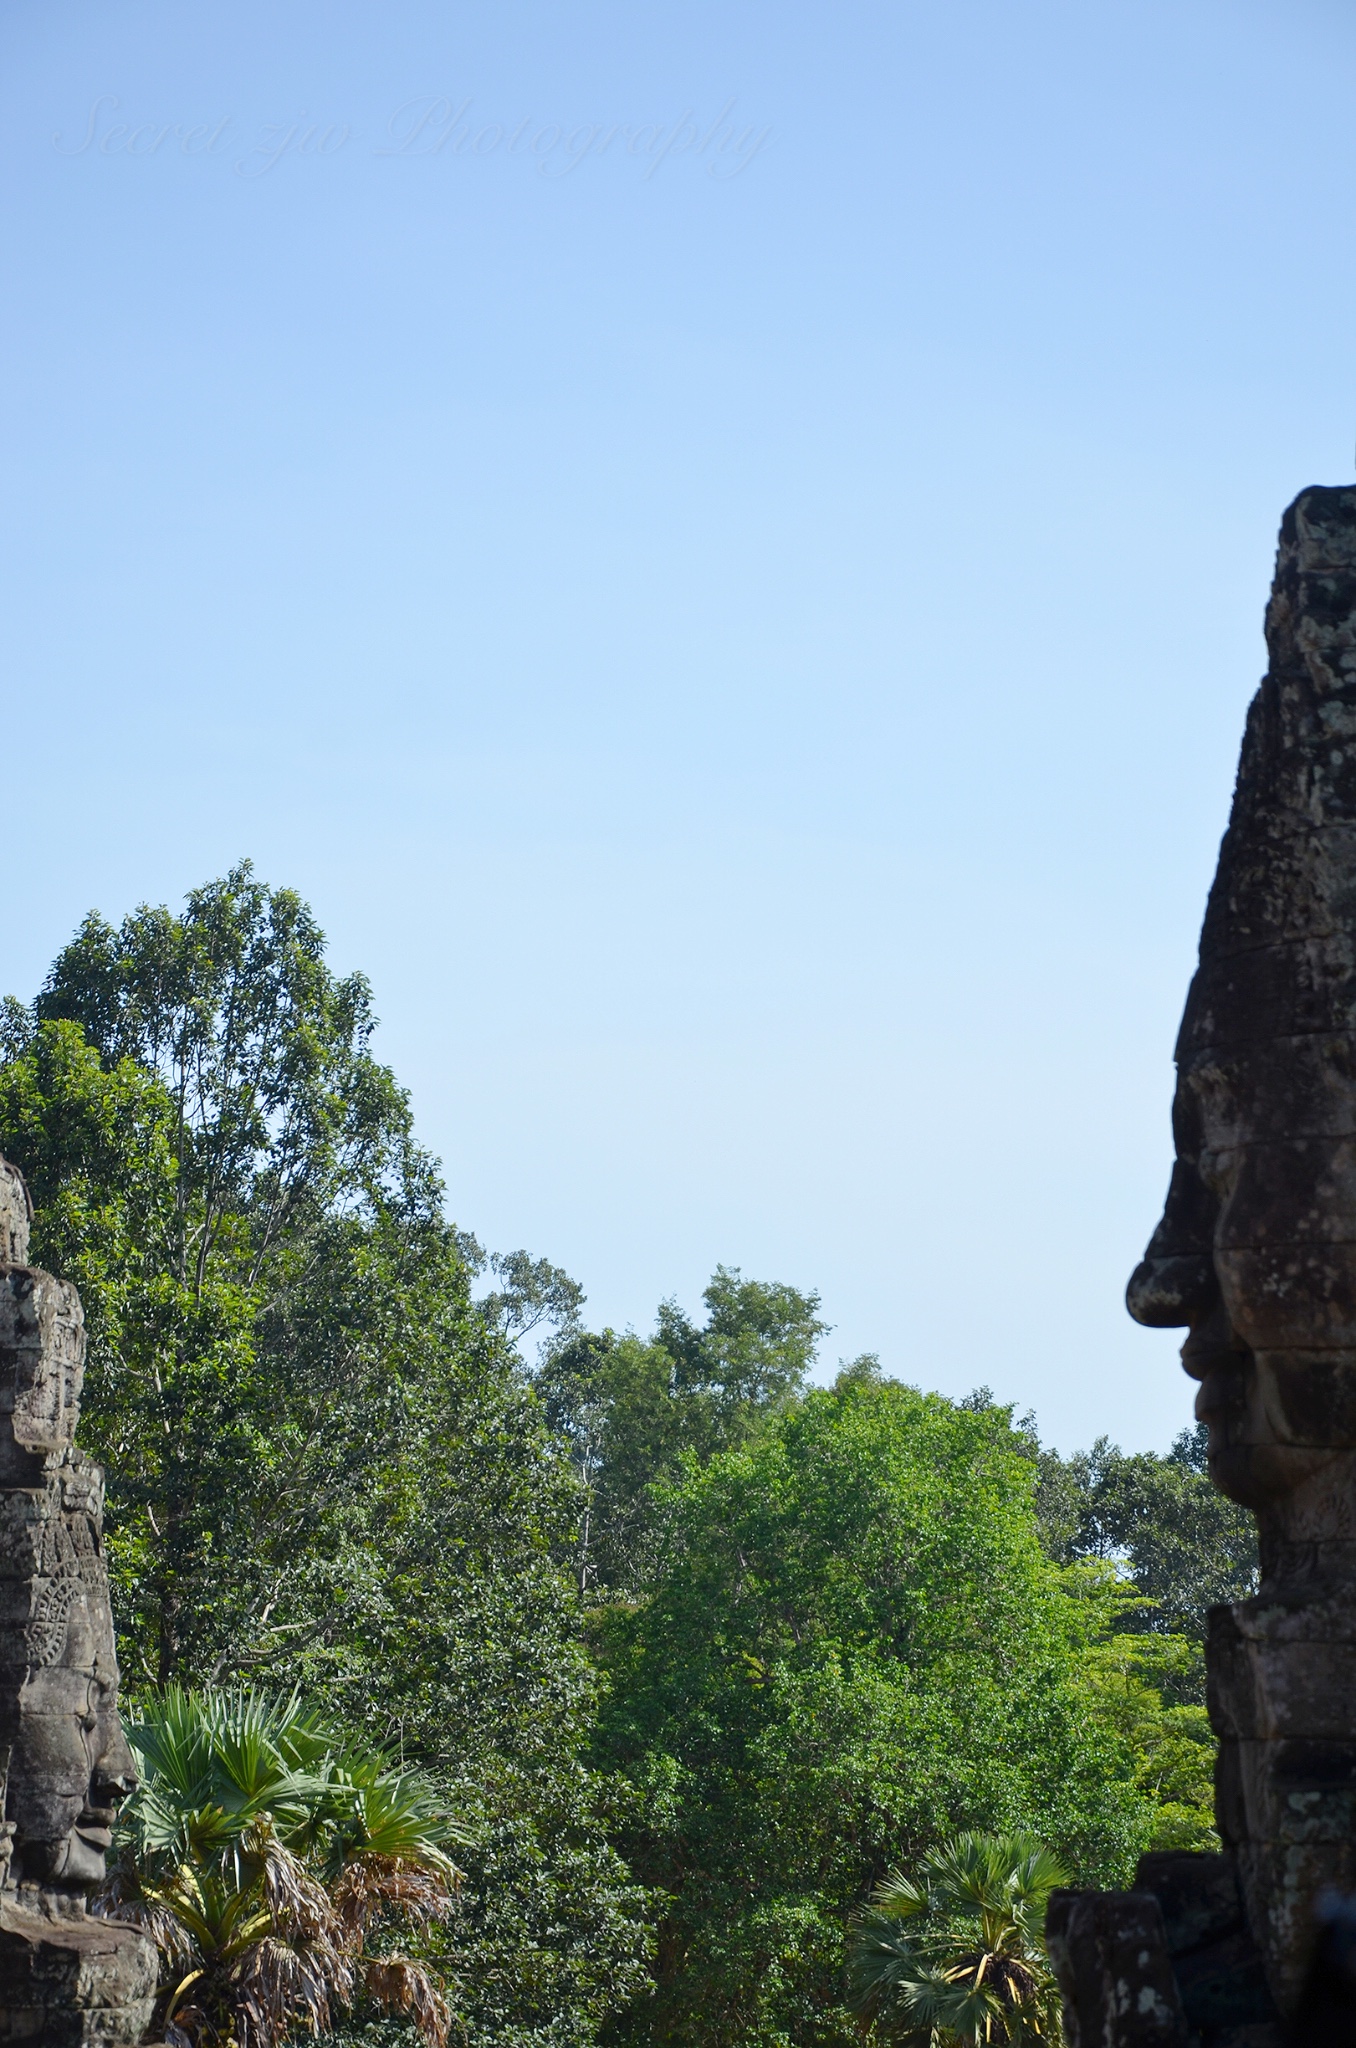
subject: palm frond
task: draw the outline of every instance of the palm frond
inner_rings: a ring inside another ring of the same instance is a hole
[[[892,2039],[956,2045],[1058,2040],[1058,1998],[1043,1947],[1044,1909],[1050,1890],[1064,1878],[1057,1859],[1030,1837],[965,1833],[946,1841],[921,1859],[914,1877],[892,1870],[854,1922],[849,1941],[847,1988],[849,2006]]]
[[[353,1990],[353,1964],[332,1944],[321,1940],[307,1945],[268,1934],[242,1956],[231,1974],[232,2005],[241,2048],[276,2048],[299,2027],[315,2036],[331,2030],[334,2005],[347,2005]]]
[[[291,1938],[314,1942],[333,1938],[336,1914],[326,1889],[307,1870],[303,1862],[280,1839],[267,1814],[254,1821],[242,1837],[242,1850],[253,1859],[257,1867],[264,1908],[274,1924]]]
[[[374,1924],[382,1918],[395,1917],[416,1928],[425,1928],[443,1916],[456,1885],[443,1871],[368,1853],[352,1859],[332,1886],[330,1897],[349,1939],[360,1944]]]
[[[365,1964],[364,1989],[370,1999],[384,2010],[409,2018],[429,2048],[444,2048],[450,2031],[451,2015],[447,2004],[427,1971],[420,1965],[404,1958],[384,1957],[370,1960]]]
[[[146,1891],[133,1861],[123,1854],[90,1909],[97,1916],[135,1926],[148,1936],[170,1970],[187,1970],[197,1953],[195,1942],[181,1917],[163,1902],[154,1890]]]
[[[368,1855],[420,1864],[443,1875],[449,1885],[456,1883],[459,1873],[444,1845],[449,1842],[469,1840],[469,1830],[457,1827],[441,1803],[416,1773],[399,1773],[351,1788],[351,1823],[345,1830],[347,1855]]]
[[[343,1739],[305,1709],[296,1693],[279,1700],[252,1689],[201,1693],[171,1686],[151,1699],[127,1732],[141,1765],[142,1783],[120,1820],[121,1858],[95,1910],[136,1921],[155,1941],[162,1963],[161,2031],[170,2048],[280,2048],[289,2035],[329,2031],[335,2011],[350,2005],[358,1983],[379,2003],[410,2018],[430,2048],[443,2048],[451,2019],[432,1972],[407,1956],[366,1957],[363,1946],[376,1928],[395,1919],[424,1930],[444,1912],[460,1878],[446,1845],[467,1838],[419,1774],[396,1769],[379,1750]]]

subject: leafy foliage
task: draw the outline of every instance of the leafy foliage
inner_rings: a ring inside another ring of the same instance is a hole
[[[535,1379],[549,1423],[569,1445],[585,1497],[576,1563],[581,1590],[642,1591],[651,1569],[657,1530],[653,1484],[676,1475],[685,1456],[702,1460],[744,1441],[800,1393],[825,1326],[818,1317],[819,1297],[786,1285],[745,1280],[737,1268],[719,1267],[703,1294],[708,1320],[698,1327],[671,1300],[661,1304],[653,1338],[569,1330],[548,1351]]]
[[[590,2039],[604,2014],[644,1983],[643,1903],[605,1837],[610,1794],[584,1763],[594,1689],[567,1570],[578,1493],[511,1347],[534,1289],[554,1314],[567,1305],[556,1271],[516,1254],[498,1270],[506,1306],[483,1311],[472,1296],[479,1249],[444,1219],[436,1170],[414,1142],[407,1098],[370,1054],[372,1019],[364,983],[330,975],[314,920],[290,892],[266,890],[245,866],[190,897],[183,916],[144,908],[115,929],[92,917],[59,960],[35,1008],[8,1005],[0,1080],[0,1149],[25,1170],[38,1208],[34,1256],[80,1286],[91,1330],[82,1440],[107,1467],[114,1608],[129,1691],[281,1675],[354,1735],[422,1766],[474,1828],[461,1891],[440,1938],[465,2037],[517,2044]]]
[[[848,2002],[853,2010],[874,2022],[880,2034],[913,2048],[982,2048],[982,2044],[1017,2044],[1061,2039],[1059,1994],[1042,1946],[1045,1909],[1051,1891],[1066,1880],[1061,1864],[1030,1836],[998,1837],[963,1832],[922,1857],[915,1879],[894,1870],[875,1891],[870,1906],[854,1922],[849,1943]]]
[[[1257,1538],[1252,1515],[1212,1487],[1205,1466],[1204,1425],[1180,1434],[1168,1456],[1124,1453],[1103,1436],[1090,1451],[1064,1459],[1051,1450],[1040,1450],[1038,1500],[1047,1546],[1059,1560],[1096,1559],[1119,1564],[1150,1605],[1143,1625],[1152,1631],[1203,1642],[1208,1608],[1213,1604],[1250,1597],[1257,1584]]]
[[[361,1750],[302,1710],[298,1698],[276,1703],[257,1693],[205,1693],[172,1688],[148,1702],[128,1731],[143,1780],[120,1823],[121,1858],[97,1909],[143,1926],[161,1953],[163,1989],[156,2011],[169,2048],[203,2048],[234,2041],[242,2048],[274,2048],[295,2031],[330,2032],[338,2009],[361,2002],[411,2017],[428,2048],[444,2048],[451,2018],[439,1984],[424,1964],[389,1947],[392,1923],[424,1930],[445,1911],[457,1874],[444,1846],[454,1831],[427,1788],[376,1752]]]
[[[477,1271],[486,1262],[499,1284],[479,1300],[480,1314],[517,1347],[529,1334],[547,1327],[556,1333],[558,1340],[577,1331],[584,1290],[562,1269],[543,1259],[533,1259],[526,1250],[490,1255],[487,1263],[474,1241],[463,1238],[463,1247],[471,1252]]]
[[[602,1754],[638,1788],[641,1808],[622,1839],[634,1868],[664,1895],[655,2003],[615,2029],[623,2040],[844,2042],[855,2038],[841,1995],[842,1944],[849,1919],[892,1861],[914,1862],[959,1826],[1032,1831],[1053,1844],[1082,1882],[1123,1882],[1153,1826],[1149,1802],[1132,1787],[1129,1748],[1098,1710],[1085,1655],[1105,1628],[1096,1604],[1072,1595],[1038,1544],[1029,1448],[1002,1410],[969,1410],[860,1371],[774,1415],[745,1447],[718,1455],[662,1492],[664,1538],[648,1603],[601,1610],[595,1628],[610,1687],[602,1718]]]
[[[1215,1741],[1206,1710],[1204,1642],[1207,1612],[1213,1604],[1251,1597],[1257,1586],[1257,1535],[1251,1514],[1216,1491],[1208,1479],[1204,1425],[1181,1433],[1167,1456],[1124,1453],[1103,1437],[1089,1451],[1066,1458],[1032,1443],[1038,1469],[1037,1504],[1044,1542],[1053,1556],[1079,1569],[1083,1594],[1100,1602],[1107,1638],[1090,1658],[1090,1673],[1102,1714],[1127,1743],[1134,1760],[1134,1782],[1156,1803],[1152,1848],[1214,1850],[1220,1845],[1213,1817]]]
[[[290,1653],[306,1625],[293,1596],[309,1562],[333,1546],[351,1494],[390,1452],[401,1425],[400,1379],[389,1371],[410,1284],[431,1258],[443,1264],[446,1307],[459,1310],[464,1342],[482,1336],[441,1210],[434,1167],[413,1142],[408,1100],[368,1050],[373,1023],[362,977],[336,980],[324,965],[321,933],[292,892],[267,890],[246,867],[191,895],[183,917],[143,907],[115,931],[92,915],[59,958],[34,1008],[31,1037],[0,1070],[0,1143],[26,1172],[40,1217],[34,1252],[80,1285],[92,1331],[85,1440],[109,1467],[119,1611],[149,1679],[218,1678]]]
[[[1216,1744],[1206,1708],[1180,1696],[1195,1689],[1203,1659],[1200,1645],[1183,1636],[1134,1629],[1150,1604],[1107,1562],[1089,1559],[1066,1568],[1065,1583],[1072,1596],[1087,1604],[1095,1619],[1082,1660],[1092,1708],[1102,1725],[1117,1734],[1130,1758],[1133,1785],[1152,1803],[1152,1823],[1146,1847],[1157,1850],[1215,1851],[1221,1846],[1214,1825],[1214,1773]]]

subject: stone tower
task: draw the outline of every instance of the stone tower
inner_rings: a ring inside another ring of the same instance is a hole
[[[118,1673],[102,1540],[103,1473],[74,1446],[84,1361],[83,1315],[76,1289],[27,1264],[30,1210],[22,1176],[0,1160],[0,1785],[0,2042],[55,2048],[138,2043],[149,2025],[157,1974],[155,1950],[136,1929],[89,1915],[88,1896],[102,1881],[116,1807],[135,1786],[134,1766],[117,1714]]]
[[[1208,1426],[1210,1475],[1220,1489],[1255,1512],[1262,1580],[1257,1597],[1212,1611],[1207,1651],[1211,1719],[1220,1744],[1215,1811],[1225,1857],[1146,1857],[1132,1894],[1057,1894],[1048,1931],[1068,2000],[1073,2043],[1271,2042],[1299,2004],[1323,1891],[1356,1892],[1356,489],[1311,488],[1285,514],[1267,623],[1269,667],[1248,714],[1235,793],[1177,1047],[1173,1174],[1163,1216],[1127,1289],[1129,1310],[1142,1324],[1186,1328],[1182,1364],[1199,1385],[1195,1413]],[[1255,1953],[1271,1996],[1240,1998]]]

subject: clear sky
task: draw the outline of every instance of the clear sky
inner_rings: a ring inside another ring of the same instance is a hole
[[[1347,0],[682,0],[439,0],[10,0],[0,20],[5,528],[1,557],[6,910],[0,986],[28,997],[82,913],[177,899],[242,855],[313,902],[339,968],[362,967],[458,1220],[491,1246],[549,1255],[583,1282],[594,1321],[647,1327],[661,1295],[694,1307],[716,1262],[822,1290],[833,1361],[871,1348],[895,1374],[957,1395],[984,1381],[1067,1448],[1107,1431],[1131,1447],[1164,1447],[1191,1413],[1171,1334],[1136,1331],[1120,1301],[1167,1182],[1172,1046],[1232,780],[1280,512],[1301,486],[1350,477],[1356,436],[1356,15]]]

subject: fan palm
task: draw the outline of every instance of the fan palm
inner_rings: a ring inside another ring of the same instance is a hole
[[[848,1965],[849,2004],[892,2040],[916,2048],[966,2048],[1061,2040],[1058,1994],[1043,1948],[1044,1913],[1050,1891],[1065,1878],[1055,1857],[1029,1837],[963,1833],[924,1857],[913,1879],[895,1871],[878,1888],[851,1930]]]
[[[120,1859],[96,1909],[141,1925],[161,1950],[163,1987],[157,2014],[168,2048],[276,2048],[290,2033],[328,2031],[338,2010],[362,1997],[412,2020],[430,2048],[443,2048],[449,2028],[448,2008],[429,1970],[406,1955],[389,1952],[379,1938],[394,1923],[423,1929],[446,1907],[458,1876],[445,1848],[456,1832],[420,1779],[330,1731],[293,1697],[279,1702],[256,1692],[168,1690],[155,1697],[126,1732],[141,1766],[141,1784],[120,1821]]]

